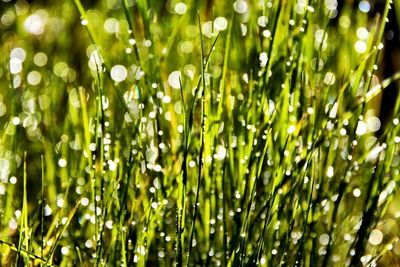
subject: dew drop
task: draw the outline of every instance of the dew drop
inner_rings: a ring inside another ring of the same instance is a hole
[[[357,125],[356,132],[356,134],[360,136],[366,134],[367,132],[367,126],[365,122],[361,121],[359,121]]]
[[[58,165],[62,168],[66,167],[67,163],[66,159],[62,158],[61,157],[58,161]]]
[[[364,13],[366,13],[370,11],[370,3],[368,1],[364,0],[362,1],[360,1],[359,6],[360,11]]]
[[[357,37],[361,40],[365,40],[367,39],[369,34],[368,30],[364,27],[361,27],[357,29],[356,32]]]
[[[41,16],[37,14],[32,14],[26,18],[24,22],[24,26],[27,32],[28,32],[35,35],[39,35],[43,33],[44,31],[45,22]]]
[[[21,72],[22,70],[22,61],[18,58],[11,58],[10,61],[9,66],[11,74],[17,74]]]
[[[215,157],[217,160],[221,161],[226,158],[227,151],[225,147],[221,145],[218,145],[216,149],[216,152]]]
[[[367,49],[367,45],[365,41],[361,40],[360,40],[356,41],[356,42],[354,46],[357,53],[361,54],[365,53]]]
[[[265,68],[267,64],[268,60],[268,56],[266,52],[261,52],[259,56],[260,63],[260,67]]]
[[[50,206],[47,204],[46,204],[44,208],[44,216],[50,216],[52,214],[52,210]]]
[[[380,129],[381,125],[380,119],[378,117],[374,116],[371,116],[366,119],[366,126],[369,131],[374,132],[378,131]]]
[[[182,15],[186,13],[187,9],[187,7],[185,3],[180,2],[176,4],[174,9],[177,14]]]
[[[124,66],[120,65],[116,65],[111,68],[111,78],[116,82],[121,82],[125,80],[128,74],[127,70]]]
[[[334,73],[330,72],[327,72],[324,78],[324,83],[327,85],[333,85],[335,83],[336,79]]]
[[[325,246],[328,245],[329,241],[329,239],[330,239],[328,234],[321,234],[319,237],[319,241],[321,245]]]
[[[109,34],[113,34],[116,33],[119,29],[119,23],[117,19],[113,18],[108,18],[104,23],[103,28],[104,26],[104,30]]]
[[[353,191],[353,196],[357,198],[361,196],[361,190],[359,188],[355,188]]]
[[[89,239],[85,242],[85,246],[88,248],[91,248],[93,245],[93,241]]]
[[[260,16],[259,18],[258,16],[257,23],[260,27],[266,27],[266,26],[268,22],[268,18],[265,16]]]
[[[179,71],[175,71],[171,72],[168,78],[168,83],[172,88],[176,89],[180,89],[180,82],[181,72]]]
[[[10,58],[16,58],[20,60],[22,62],[24,61],[26,57],[26,53],[24,49],[19,47],[12,49],[11,53],[10,54]]]
[[[370,244],[375,246],[381,244],[381,243],[383,240],[383,234],[380,230],[376,229],[375,229],[371,231],[369,238],[369,240],[368,240]]]
[[[17,178],[15,176],[11,176],[13,177],[10,177],[10,183],[12,184],[16,184],[17,182]]]
[[[269,30],[265,30],[263,31],[263,35],[266,39],[267,38],[271,37],[271,32]]]
[[[12,218],[11,220],[10,218],[9,224],[9,228],[14,230],[17,229],[18,225],[17,221],[16,220]]]
[[[247,11],[248,7],[248,4],[243,0],[237,0],[236,2],[235,0],[233,7],[234,5],[234,9],[237,13],[241,14],[243,14]]]
[[[333,177],[334,173],[334,169],[333,166],[329,166],[327,169],[327,177],[329,178]]]
[[[42,52],[39,52],[34,55],[34,64],[40,67],[42,67],[46,65],[48,59],[46,54]]]
[[[32,71],[28,73],[27,79],[28,83],[32,85],[38,85],[41,81],[41,74],[37,71]]]
[[[85,197],[84,196],[81,200],[81,204],[84,206],[87,206],[89,203],[89,199]]]
[[[218,31],[222,31],[226,30],[228,25],[228,20],[227,22],[226,18],[222,17],[217,17],[214,21],[213,26],[214,24],[214,29]]]
[[[296,126],[295,125],[291,125],[287,130],[287,133],[290,134],[294,133],[296,129]]]
[[[68,255],[69,253],[69,248],[67,247],[62,247],[61,249],[61,253],[64,255]]]

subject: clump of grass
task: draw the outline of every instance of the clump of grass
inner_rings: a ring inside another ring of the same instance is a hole
[[[20,1],[5,4],[1,15],[1,50],[5,56],[0,69],[0,121],[2,125],[0,144],[0,265],[67,266],[321,266],[395,265],[400,254],[399,229],[396,224],[398,199],[400,148],[399,97],[386,124],[379,120],[381,92],[391,84],[397,84],[400,74],[382,78],[379,68],[384,44],[385,26],[391,7],[400,8],[388,0],[374,18],[369,19],[370,2],[360,1],[358,9],[346,4],[338,10],[338,1],[238,1],[231,3],[212,1],[167,2],[162,4],[157,1],[108,1],[92,5],[77,0],[58,2],[56,6]]]

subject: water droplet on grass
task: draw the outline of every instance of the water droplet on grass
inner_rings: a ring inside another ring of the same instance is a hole
[[[43,33],[44,31],[45,23],[44,18],[43,18],[38,14],[32,14],[26,18],[24,22],[24,26],[27,32],[28,32],[35,35],[39,35]]]
[[[103,71],[102,70],[103,59],[100,54],[98,50],[96,48],[95,51],[94,49],[90,55],[88,63],[89,67],[92,71],[99,72]]]
[[[265,16],[260,16],[259,18],[258,16],[257,23],[260,27],[266,27],[268,22],[268,18]]]
[[[334,173],[334,169],[333,166],[329,166],[327,169],[327,177],[329,178],[333,177]]]
[[[85,246],[88,248],[91,248],[93,245],[93,241],[89,239],[85,242]]]
[[[357,127],[356,130],[356,134],[360,136],[366,134],[367,132],[367,127],[366,123],[362,121],[358,121]]]
[[[68,255],[69,253],[69,248],[65,246],[61,248],[61,251],[62,255]]]
[[[263,32],[263,36],[266,38],[270,38],[271,36],[271,32],[268,30],[264,30]]]
[[[215,30],[218,31],[222,31],[226,30],[228,25],[228,20],[227,22],[226,18],[222,17],[217,17],[214,21],[213,25]]]
[[[380,129],[381,125],[381,123],[378,117],[374,116],[371,116],[366,118],[366,126],[369,131],[374,132],[378,131]]]
[[[266,52],[261,52],[263,53],[260,53],[259,57],[260,63],[260,67],[265,68],[267,64],[268,60],[268,56]]]
[[[187,7],[185,3],[180,2],[176,4],[174,9],[175,11],[178,15],[182,15],[186,13],[187,9]]]
[[[46,204],[44,208],[44,216],[50,216],[52,214],[52,210],[50,206],[47,204]]]
[[[20,59],[16,58],[11,58],[9,64],[10,73],[13,74],[17,74],[21,72],[22,70],[22,61]],[[15,86],[13,87],[17,87],[19,86]]]
[[[57,62],[54,66],[53,71],[58,77],[62,77],[62,72],[63,74],[64,70],[68,69],[68,65],[64,62]]]
[[[7,10],[1,17],[0,21],[5,27],[9,27],[15,22],[16,16],[15,12],[12,10]]]
[[[327,85],[333,85],[335,82],[336,81],[335,74],[331,72],[327,72],[324,78],[324,83]]]
[[[32,71],[28,73],[27,79],[28,83],[32,85],[38,85],[41,81],[41,74],[37,71]]]
[[[367,39],[369,34],[368,30],[364,27],[359,27],[356,31],[356,33],[357,37],[361,40],[365,40]]]
[[[64,199],[63,198],[59,198],[57,201],[57,205],[60,209],[61,208],[64,206]]]
[[[122,65],[116,65],[112,67],[110,73],[111,71],[111,78],[116,82],[121,82],[125,80],[128,74],[128,72],[126,68]]]
[[[289,129],[288,127],[287,132],[289,135],[295,132],[296,128],[296,126],[295,125],[291,125],[290,127],[289,125]]]
[[[318,43],[316,44],[321,44],[321,43],[326,41],[327,37],[327,35],[324,30],[320,29],[316,31],[314,35],[315,39],[315,41]]]
[[[87,206],[89,203],[89,199],[85,197],[84,196],[81,200],[81,204],[84,206]]]
[[[316,71],[320,71],[322,70],[324,66],[324,62],[321,58],[317,59],[318,58],[313,58],[311,64],[312,69]],[[318,63],[317,61],[318,59]]]
[[[327,252],[325,248],[324,247],[320,247],[318,250],[318,255],[325,255]]]
[[[235,11],[240,14],[244,14],[247,10],[248,8],[248,4],[243,0],[238,0],[234,2],[233,6]]]
[[[93,152],[96,150],[96,144],[94,143],[90,143],[89,146],[89,150]]]
[[[10,58],[16,58],[20,60],[22,62],[24,62],[26,58],[26,53],[24,49],[19,47],[12,49],[10,54]]]
[[[180,71],[175,71],[171,72],[168,78],[168,83],[172,88],[176,89],[180,89],[180,83],[181,75]]]
[[[353,191],[353,196],[357,198],[361,196],[361,190],[359,188],[355,188]]]
[[[0,184],[0,195],[5,195],[6,189],[6,187],[2,184]]]
[[[366,160],[370,162],[375,160],[384,149],[385,148],[382,144],[382,146],[380,145],[375,146],[367,155]]]
[[[108,18],[104,23],[103,27],[105,31],[109,34],[116,34],[114,33],[118,32],[120,26],[118,20],[114,18]]]
[[[367,45],[365,41],[361,40],[357,40],[354,46],[354,47],[357,53],[361,54],[365,53],[367,49]]]
[[[162,99],[163,102],[167,104],[171,102],[171,97],[167,95],[165,95]]]
[[[46,65],[48,59],[46,54],[42,52],[39,52],[34,55],[34,64],[40,67],[42,67]]]
[[[144,40],[143,45],[146,47],[150,47],[152,45],[152,41],[150,40]]]
[[[325,5],[328,10],[332,12],[336,10],[338,5],[338,4],[337,0],[325,0]]]
[[[188,41],[183,41],[185,42],[181,42],[179,46],[180,50],[185,54],[189,54],[192,53],[193,49],[193,45],[192,42]]]
[[[247,26],[245,24],[241,23],[240,25],[242,34],[242,37],[246,36],[247,32]]]
[[[16,184],[17,182],[17,178],[14,176],[10,177],[10,180],[9,180],[11,184]]]
[[[190,163],[188,164],[190,168],[191,167],[192,168],[196,166],[196,165],[195,161],[192,160],[188,162]]]
[[[153,168],[153,170],[157,172],[161,172],[162,171],[162,167],[158,164],[156,164]]]
[[[227,151],[225,147],[221,145],[218,145],[216,149],[216,155],[215,153],[214,158],[220,161],[221,161],[226,158]]]
[[[329,241],[329,239],[330,239],[328,234],[321,234],[319,237],[319,241],[321,245],[325,246],[328,245]]]
[[[58,161],[58,164],[61,168],[66,167],[67,163],[67,162],[64,158],[60,158]]]
[[[18,225],[17,221],[13,218],[11,220],[10,218],[9,225],[8,223],[10,229],[14,230],[17,229]]]
[[[370,244],[376,246],[382,243],[383,239],[383,234],[379,229],[375,229],[371,231],[369,238],[369,240],[368,240]]]
[[[364,0],[359,2],[359,7],[360,11],[364,13],[368,13],[370,10],[370,3],[368,1]]]

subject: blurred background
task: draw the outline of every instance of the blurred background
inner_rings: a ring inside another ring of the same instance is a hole
[[[13,6],[16,6],[19,13],[26,13],[30,10],[43,8],[48,14],[42,13],[45,17],[54,14],[62,13],[71,18],[78,16],[74,6],[70,5],[65,1],[41,0],[20,0],[16,1],[12,0],[1,0],[0,5],[0,11],[1,19],[0,28],[1,40],[5,43],[10,40],[9,38],[16,33],[16,28],[23,26],[14,23],[16,19]],[[40,39],[34,39],[30,40],[32,47],[38,48],[44,45],[39,43],[44,39],[52,46],[45,49],[59,52],[64,51],[70,56],[71,63],[79,74],[82,69],[82,61],[81,53],[86,49],[82,40],[82,30],[79,26],[79,19],[71,19],[68,26],[76,30],[65,35],[58,32],[49,32]],[[385,27],[384,50],[379,70],[380,79],[389,77],[400,70],[400,38],[399,34],[400,16],[400,1],[395,0],[392,5],[393,7],[389,12],[389,22]],[[378,14],[382,14],[385,4],[384,0],[343,0],[337,1],[338,5],[337,9],[339,15],[343,8],[363,9],[368,13],[371,25]],[[380,118],[384,125],[391,114],[392,108],[398,93],[396,89],[399,85],[399,81],[391,84],[384,92],[380,102]],[[93,0],[83,1],[84,8],[89,9],[96,7],[106,6],[110,16],[116,10],[120,9],[121,5],[118,0],[97,1]],[[172,5],[172,1],[165,1],[149,0],[149,5],[153,7],[158,6],[160,9],[150,11],[157,13],[160,18],[168,14],[167,7]],[[215,0],[207,0],[202,6],[209,14],[212,13],[213,6],[218,5]],[[337,22],[339,16],[332,20]],[[133,5],[135,0],[128,1]]]

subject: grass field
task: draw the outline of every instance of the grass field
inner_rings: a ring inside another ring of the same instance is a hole
[[[382,91],[394,83],[398,92],[399,72],[385,78],[382,72],[382,56],[385,49],[385,24],[400,23],[400,1],[384,0],[382,10],[375,10],[375,1],[306,0],[208,1],[109,0],[105,1],[2,1],[0,5],[0,266],[396,266],[400,266],[399,184],[400,178],[400,97],[391,108],[381,101]],[[391,115],[383,121],[380,115],[381,108],[389,109]],[[388,21],[388,12],[396,12],[398,20]]]

